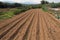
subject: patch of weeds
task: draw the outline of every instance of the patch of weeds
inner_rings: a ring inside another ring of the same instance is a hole
[[[42,5],[42,10],[44,11],[48,11],[48,9],[46,5],[44,5],[46,4]]]
[[[0,20],[3,19],[1,20],[5,19],[10,18],[15,14],[13,12],[9,11],[7,12],[3,12],[3,15],[2,12],[0,16]]]
[[[0,20],[3,19],[11,18],[12,16],[20,14],[22,12],[24,12],[28,10],[29,9],[24,8],[18,9],[17,7],[16,9],[12,9],[8,11],[4,12],[0,12]]]

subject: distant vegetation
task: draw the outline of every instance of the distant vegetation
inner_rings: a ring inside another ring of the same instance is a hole
[[[41,7],[43,11],[50,12],[48,13],[52,12],[50,13],[58,19],[60,19],[60,10],[57,11],[49,9],[50,8],[60,8],[60,2],[58,3],[53,3],[55,2],[50,3],[44,0],[41,1],[42,6],[41,4],[42,7]]]
[[[60,8],[60,3],[56,3],[52,2],[51,4],[50,2],[50,6],[53,8]]]
[[[5,3],[7,2],[3,3],[5,2],[0,2],[0,19],[3,19],[10,18],[15,15],[20,14],[22,12],[24,12],[30,9],[42,8],[44,11],[48,11],[48,7],[53,8],[59,8],[60,7],[60,3],[53,3],[55,2],[50,3],[47,1],[42,0],[41,3],[42,4],[30,4],[30,5],[18,3]]]
[[[22,6],[22,4],[16,3],[8,3],[0,2],[0,8],[9,8],[20,7]]]
[[[41,3],[41,7],[43,11],[48,11],[48,8],[47,7],[49,3],[48,1],[42,0]]]
[[[0,20],[3,19],[11,18],[12,16],[20,14],[22,12],[24,12],[30,9],[41,8],[41,5],[39,4],[33,4],[31,5],[30,3],[30,5],[18,3],[8,3],[0,2]]]
[[[49,4],[49,2],[44,0],[42,0],[41,2],[42,6],[44,4]]]
[[[21,13],[22,12],[27,11],[25,10],[29,10],[29,8],[27,8],[24,4],[14,3],[8,3],[0,2],[0,20],[3,19],[11,18],[13,16]]]

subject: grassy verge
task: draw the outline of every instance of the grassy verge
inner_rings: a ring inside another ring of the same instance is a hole
[[[11,18],[12,16],[20,14],[22,12],[24,12],[29,9],[25,9],[21,8],[23,9],[16,8],[15,9],[11,9],[8,11],[4,12],[0,12],[0,20]]]

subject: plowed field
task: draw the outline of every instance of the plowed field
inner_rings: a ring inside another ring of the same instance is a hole
[[[0,22],[0,40],[60,40],[60,21],[50,14],[41,10],[42,9],[32,9],[30,10],[29,10],[25,12],[11,18]]]

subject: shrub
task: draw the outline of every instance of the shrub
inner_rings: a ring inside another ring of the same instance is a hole
[[[42,5],[42,8],[44,11],[48,11],[48,9],[46,5],[44,5],[46,4]]]

